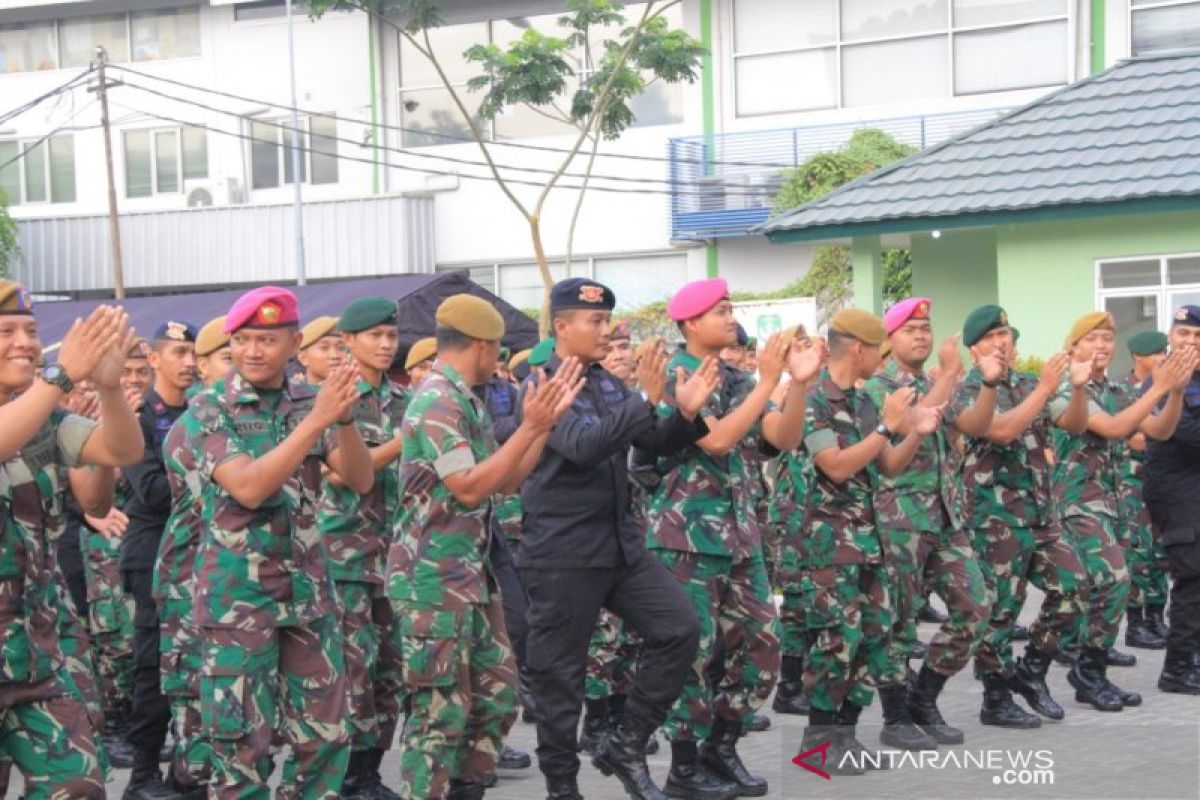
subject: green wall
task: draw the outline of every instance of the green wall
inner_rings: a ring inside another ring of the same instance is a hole
[[[910,239],[913,264],[913,291],[915,296],[929,296],[934,302],[932,313],[935,337],[938,342],[960,330],[966,314],[977,306],[995,301],[997,290],[996,239],[994,229],[944,230],[937,239],[928,233],[914,233]]]
[[[1095,308],[1095,259],[1200,250],[1200,211],[1188,211],[1103,217],[1091,219],[999,226],[996,231],[997,300],[1008,312],[1013,324],[1022,330],[1021,353],[1043,356],[1062,348],[1062,340],[1074,319]],[[914,290],[917,285],[917,260],[914,246]]]

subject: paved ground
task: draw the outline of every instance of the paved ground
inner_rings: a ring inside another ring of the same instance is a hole
[[[946,689],[940,706],[948,720],[967,731],[966,745],[942,750],[937,764],[900,763],[893,769],[827,781],[790,763],[799,745],[806,718],[770,714],[774,725],[769,732],[752,734],[740,748],[747,765],[770,780],[772,798],[991,798],[1182,799],[1200,798],[1200,697],[1162,694],[1155,689],[1163,651],[1134,650],[1140,660],[1136,668],[1110,669],[1110,677],[1124,688],[1143,693],[1144,706],[1115,714],[1103,714],[1075,702],[1062,667],[1051,667],[1050,689],[1067,710],[1067,718],[1058,724],[1046,721],[1038,731],[1004,731],[979,725],[980,685],[967,673],[954,677]],[[544,784],[535,768],[501,775],[500,785],[487,793],[490,799],[531,800],[544,797]],[[581,789],[589,800],[619,800],[626,796],[615,779],[606,779],[586,763],[581,772]],[[863,716],[859,738],[868,748],[878,744],[879,709],[877,701]],[[511,740],[512,745],[533,751],[534,727],[517,722]],[[657,778],[664,781],[669,765],[669,747],[649,760]],[[108,786],[110,797],[121,797],[128,771],[117,771]],[[397,767],[394,749],[385,762],[385,776],[394,776]],[[1027,623],[1032,616],[1034,595],[1023,614]],[[922,625],[922,638],[927,640],[934,626]]]

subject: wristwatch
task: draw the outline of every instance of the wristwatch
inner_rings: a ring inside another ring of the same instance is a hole
[[[890,441],[893,436],[892,431],[883,423],[881,422],[875,427],[874,432],[886,438]]]
[[[52,364],[43,369],[41,377],[45,382],[57,387],[65,394],[70,393],[74,387],[74,383],[60,364]]]

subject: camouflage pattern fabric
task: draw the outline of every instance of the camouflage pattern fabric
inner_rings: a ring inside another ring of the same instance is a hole
[[[344,638],[346,673],[350,694],[350,720],[353,750],[362,750],[378,747],[386,750],[392,743],[404,698],[400,678],[401,664],[395,661],[396,649],[383,646],[394,633],[395,623],[390,606],[379,585],[361,581],[334,581],[339,604],[339,617]],[[381,732],[381,722],[385,723],[386,731]]]
[[[410,403],[403,422],[401,469],[403,492],[388,561],[388,591],[399,625],[404,678],[412,709],[402,735],[401,794],[406,797],[445,798],[451,780],[481,782],[494,768],[503,738],[515,720],[516,668],[503,619],[502,603],[487,561],[491,497],[475,507],[464,506],[445,485],[445,478],[483,461],[497,449],[491,421],[482,402],[454,369],[438,360]]]
[[[806,620],[811,644],[805,663],[803,682],[804,692],[813,708],[833,713],[839,710],[847,700],[860,708],[870,705],[873,695],[871,686],[879,684],[889,668],[888,635],[894,623],[886,576],[882,565],[876,564],[841,564],[805,569],[801,582],[801,597],[806,610]]]
[[[774,538],[774,569],[771,583],[784,597],[779,609],[781,637],[781,656],[803,656],[808,647],[805,613],[800,587],[803,555],[804,519],[808,485],[813,478],[811,464],[804,451],[799,449],[782,453],[776,458],[774,486],[770,499],[770,522],[776,532]]]
[[[134,662],[133,641],[134,598],[125,592],[119,567],[120,541],[84,525],[81,529],[81,543],[86,577],[90,639],[98,669],[104,710],[109,713],[130,701],[132,695]]]
[[[1117,528],[1118,538],[1126,549],[1125,556],[1131,579],[1131,589],[1128,603],[1130,607],[1165,606],[1168,598],[1169,584],[1166,554],[1153,533],[1149,512],[1143,500],[1142,472],[1147,452],[1126,447],[1120,470],[1120,521]],[[1132,402],[1140,392],[1141,382],[1131,375],[1117,387]]]
[[[761,552],[741,561],[698,553],[659,550],[655,553],[676,579],[691,601],[700,622],[700,640],[697,655],[680,695],[662,727],[671,741],[699,741],[709,737],[716,717],[741,726],[749,722],[774,689],[780,665],[778,620]],[[713,657],[722,657],[724,666],[718,686],[708,684],[708,664]]]
[[[602,609],[589,643],[586,668],[584,697],[588,700],[598,700],[618,695],[628,695],[632,687],[633,673],[636,665],[640,641],[635,632],[626,628],[621,619],[606,609]]]
[[[104,716],[94,655],[85,626],[64,598],[63,612],[59,617],[59,641],[64,660],[63,669],[70,680],[70,689],[83,703],[93,730],[99,733],[106,733],[107,722]],[[97,757],[102,771],[107,777],[110,766],[101,738],[97,744]]]
[[[28,800],[58,800],[62,798],[84,798],[98,800],[105,797],[105,778],[100,755],[97,751],[99,738],[85,707],[71,683],[70,676],[63,670],[58,675],[33,684],[5,684],[0,687],[0,760],[12,763],[22,773],[25,782],[23,796]]]

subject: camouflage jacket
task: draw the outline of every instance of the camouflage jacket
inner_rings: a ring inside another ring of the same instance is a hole
[[[1057,427],[1054,431],[1055,451],[1054,479],[1061,494],[1061,512],[1064,517],[1081,516],[1102,516],[1117,519],[1120,513],[1120,470],[1126,448],[1124,441],[1112,441],[1087,429],[1076,437]],[[1114,383],[1105,378],[1099,381],[1090,381],[1086,386],[1089,398],[1089,415],[1100,412],[1115,415],[1128,405],[1129,400]],[[1071,388],[1068,382],[1063,384],[1058,396],[1064,403],[1069,399]]]
[[[961,525],[961,520],[957,519],[954,487],[955,477],[951,470],[953,459],[948,457],[949,448],[945,429],[941,426],[936,432],[923,438],[916,455],[900,475],[888,477],[878,472],[874,500],[877,523],[882,528],[911,531],[936,532]],[[926,394],[934,383],[925,375],[915,375],[904,370],[893,360],[889,360],[884,368],[864,384],[862,391],[871,404],[871,419],[863,420],[863,430],[870,430],[879,422],[885,396],[901,388],[910,387],[920,395]]]
[[[1008,445],[995,444],[985,437],[966,437],[962,471],[965,486],[963,500],[965,525],[977,529],[996,527],[1043,527],[1055,524],[1059,519],[1051,466],[1047,454],[1052,445],[1053,420],[1066,408],[1055,398],[1043,408],[1029,428]],[[1036,388],[1039,379],[1030,374],[1011,371],[997,385],[997,415],[1008,412],[1025,400]],[[984,378],[977,366],[967,372],[943,415],[945,422],[952,424],[962,412],[974,404],[982,388]]]
[[[398,459],[375,473],[375,484],[366,495],[360,495],[350,487],[325,481],[317,518],[319,528],[330,558],[329,574],[335,581],[356,581],[383,585],[386,554],[391,541],[391,517],[400,502],[400,472]],[[360,398],[353,411],[356,426],[367,447],[374,448],[387,443],[398,435],[409,398],[406,390],[384,379],[377,388],[362,380],[357,384]],[[327,432],[326,449],[332,448],[335,430]]]
[[[1149,514],[1143,499],[1143,482],[1142,475],[1147,455],[1146,451],[1135,450],[1125,442],[1119,467],[1119,494],[1120,518],[1129,524],[1135,524],[1146,527],[1150,526]],[[1116,385],[1124,407],[1135,402],[1140,395],[1143,383],[1132,374]]]
[[[880,562],[882,550],[876,526],[872,492],[877,468],[872,463],[842,483],[834,482],[815,465],[815,456],[830,447],[847,448],[863,440],[861,415],[873,413],[873,408],[863,392],[853,389],[843,390],[832,378],[827,369],[823,370],[818,381],[808,394],[806,413],[806,433],[803,444],[806,455],[813,461],[813,473],[805,501],[804,535],[801,558],[804,566],[813,567]]]
[[[203,482],[197,467],[196,452],[192,449],[189,434],[195,424],[188,409],[176,421],[168,431],[162,447],[162,458],[172,495],[171,508],[159,545],[154,576],[153,593],[160,604],[167,600],[194,600],[195,562],[203,528]]]
[[[760,552],[762,547],[758,503],[762,494],[760,460],[762,456],[763,441],[760,420],[728,454],[721,456],[709,454],[697,444],[692,444],[670,462],[670,466],[650,500],[646,548],[731,557],[738,562]],[[722,418],[743,402],[756,386],[752,377],[722,362],[720,366],[720,384],[699,413],[705,419]],[[667,366],[668,376],[674,376],[676,368],[682,368],[689,377],[702,362],[681,348]],[[674,380],[668,378],[663,399],[658,408],[659,417],[665,419],[675,413]]]
[[[0,464],[0,683],[35,683],[51,677],[64,662],[58,642],[58,630],[68,612],[59,589],[54,546],[65,525],[64,496],[68,490],[67,468],[77,466],[84,444],[96,426],[92,421],[56,408],[45,423],[13,458]]]
[[[212,478],[218,466],[236,457],[260,458],[284,440],[311,410],[315,397],[314,387],[288,382],[278,391],[257,390],[233,370],[195,398],[185,418],[190,443],[203,484],[203,525],[196,563],[196,624],[202,627],[269,627],[301,624],[335,612],[326,554],[316,523],[316,511],[322,479],[321,466],[327,454],[325,441],[320,438],[307,454],[298,470],[256,509],[246,508]]]
[[[487,561],[491,497],[473,508],[462,504],[445,485],[444,478],[468,469],[490,457],[497,448],[490,419],[482,402],[454,369],[439,360],[411,399],[403,420],[401,467],[402,493],[387,565],[389,598],[411,608],[454,610],[490,600]]]
[[[481,397],[493,422],[497,444],[503,444],[512,434],[518,425],[520,396],[517,387],[508,380],[494,376],[485,384],[475,389],[476,395]],[[519,493],[498,494],[494,499],[493,524],[497,525],[503,536],[509,541],[517,541],[521,535],[523,510]]]

